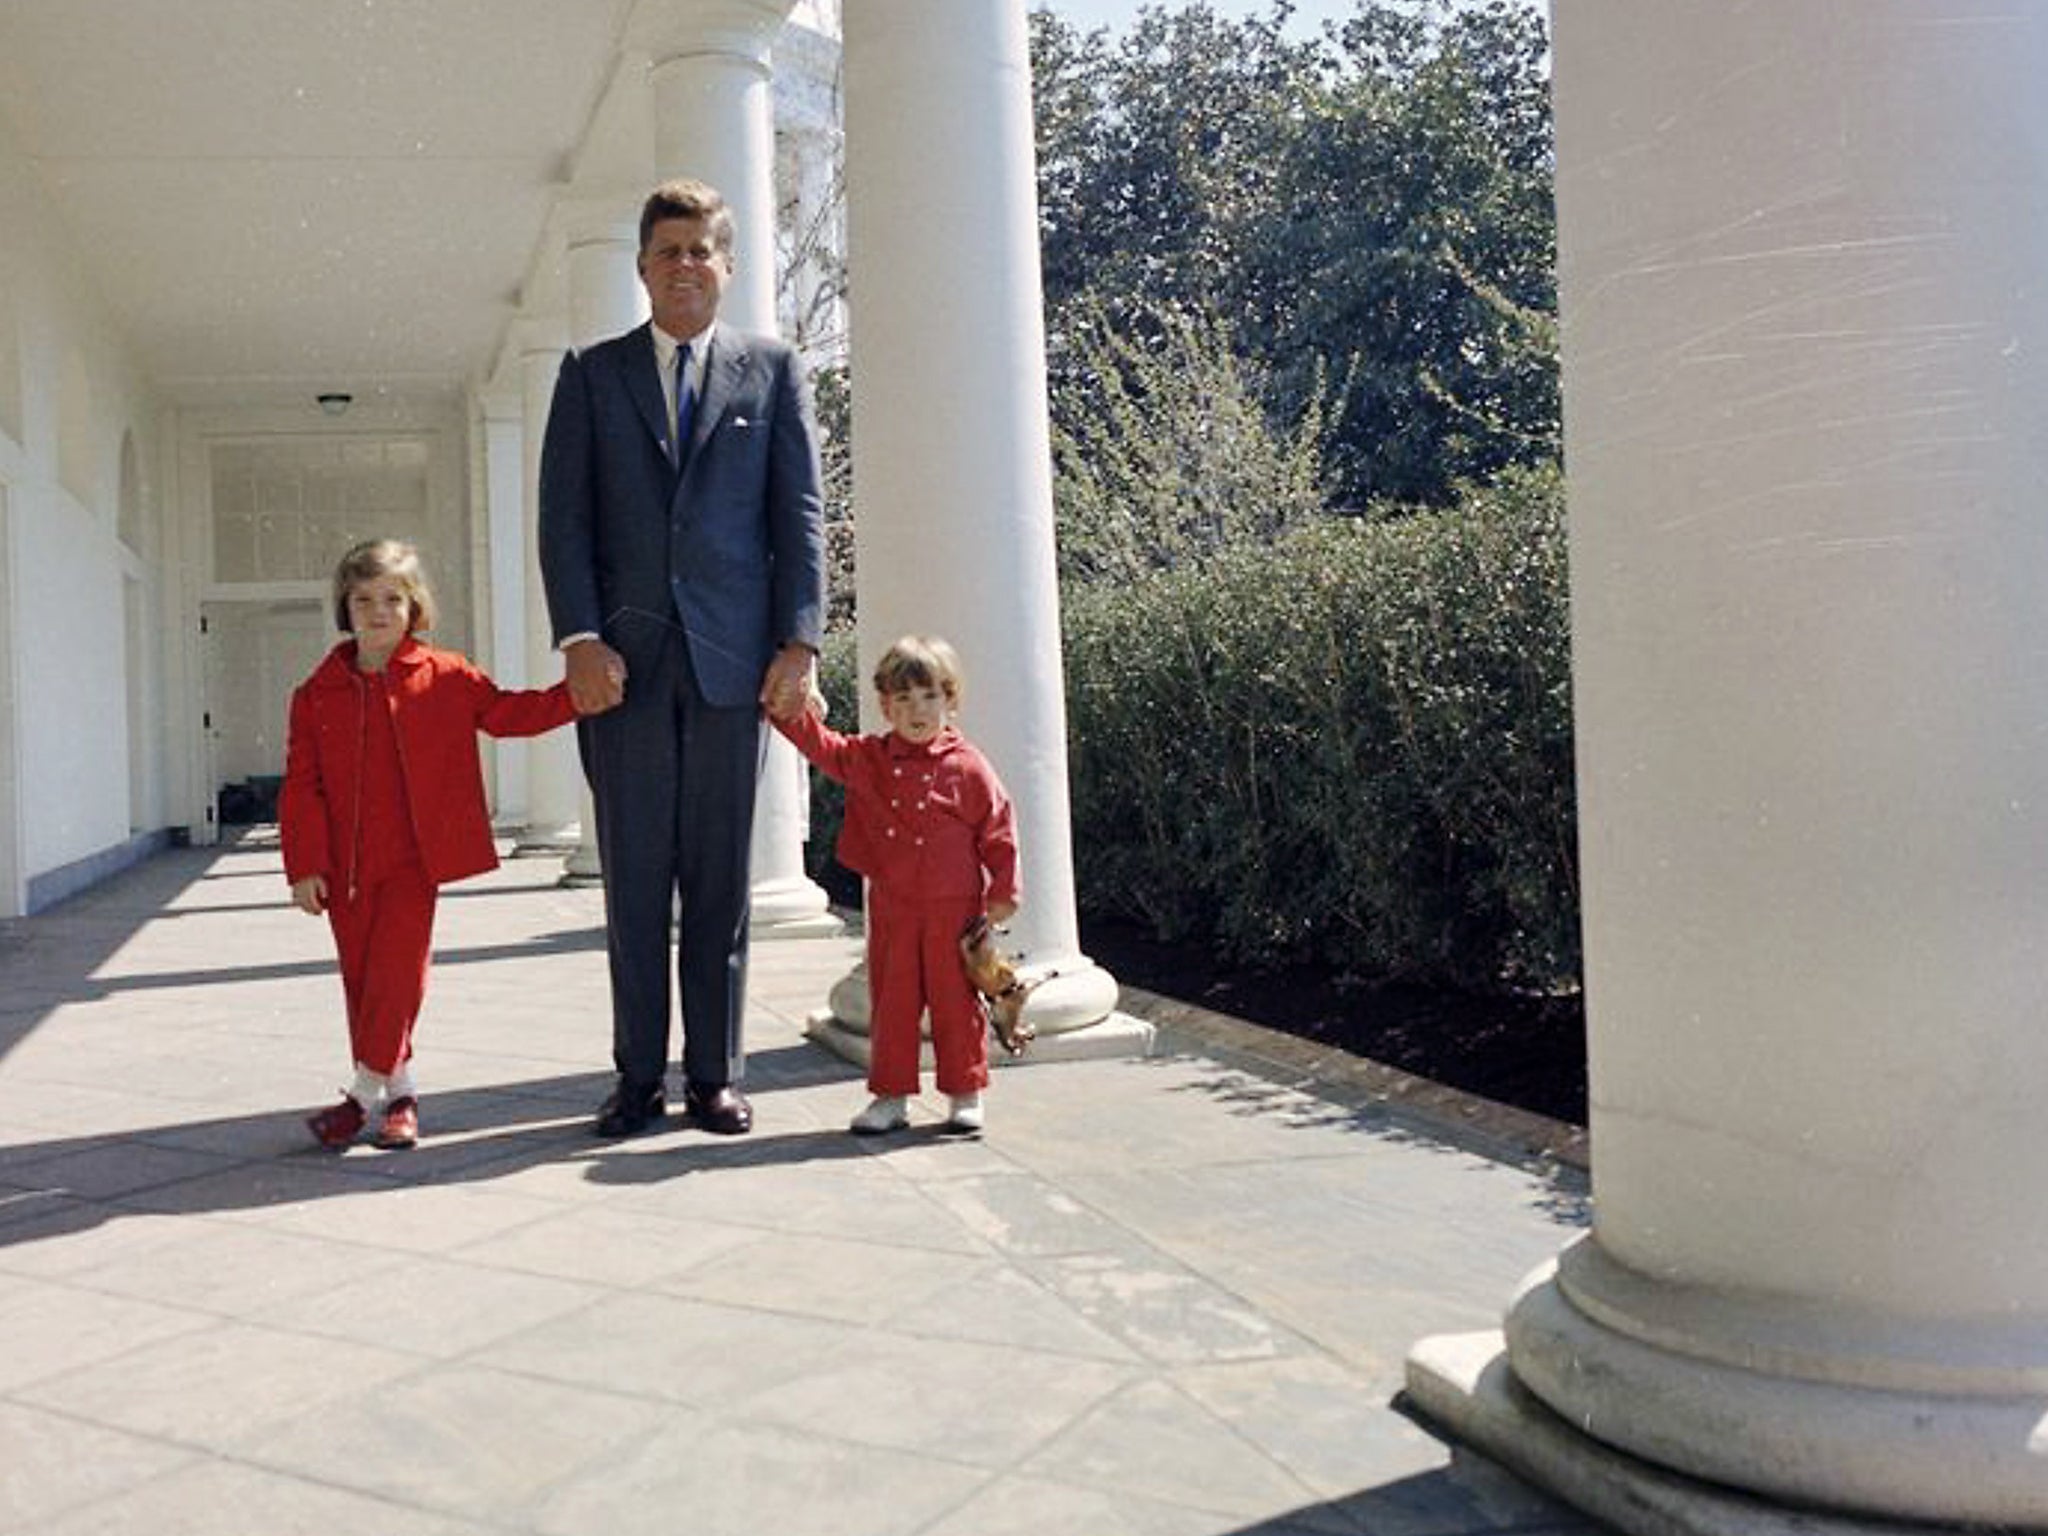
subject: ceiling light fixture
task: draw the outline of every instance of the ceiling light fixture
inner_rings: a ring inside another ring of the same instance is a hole
[[[322,412],[331,417],[338,417],[344,414],[352,404],[353,396],[346,392],[322,392],[315,397]]]

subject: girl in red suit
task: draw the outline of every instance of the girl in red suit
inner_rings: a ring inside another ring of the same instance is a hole
[[[531,737],[568,722],[575,714],[565,684],[532,691],[502,691],[466,657],[420,644],[413,636],[431,627],[435,608],[412,545],[380,539],[357,545],[342,558],[333,578],[333,612],[338,629],[353,636],[334,647],[291,698],[286,773],[278,810],[285,869],[295,904],[309,914],[328,916],[338,952],[355,1077],[340,1102],[309,1117],[308,1126],[321,1146],[344,1148],[361,1133],[373,1108],[383,1106],[377,1145],[408,1148],[418,1141],[418,1104],[410,1069],[413,1029],[425,989],[437,886],[494,868],[498,862],[487,816],[476,733]]]
[[[919,1091],[920,1018],[929,1011],[938,1090],[950,1098],[950,1128],[978,1132],[983,1124],[982,1091],[989,1083],[987,1037],[981,1003],[966,976],[958,939],[970,918],[984,913],[993,924],[1007,921],[1018,908],[1017,845],[1010,799],[989,762],[952,725],[963,687],[958,658],[945,640],[911,636],[897,641],[880,660],[872,677],[888,732],[846,736],[823,725],[818,700],[775,699],[774,723],[814,765],[846,787],[846,808],[836,856],[868,881],[867,964],[871,1003],[868,1087],[874,1099],[851,1122],[854,1133],[879,1135],[907,1125],[907,1100]]]

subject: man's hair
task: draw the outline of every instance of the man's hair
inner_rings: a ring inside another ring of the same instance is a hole
[[[877,692],[885,696],[916,688],[930,687],[941,689],[950,704],[957,706],[964,690],[964,678],[957,654],[945,640],[937,637],[911,635],[902,637],[889,647],[877,664],[873,674],[873,682]]]
[[[639,250],[646,252],[655,225],[663,219],[707,219],[715,249],[729,257],[734,253],[736,226],[731,210],[722,194],[709,184],[691,178],[681,178],[665,182],[656,187],[644,203],[639,222]]]
[[[426,582],[416,548],[412,544],[392,539],[375,539],[356,544],[342,557],[335,570],[333,581],[334,616],[338,631],[349,634],[353,630],[348,607],[350,595],[356,586],[385,576],[395,577],[405,592],[410,606],[409,634],[432,629],[436,616],[435,600]]]

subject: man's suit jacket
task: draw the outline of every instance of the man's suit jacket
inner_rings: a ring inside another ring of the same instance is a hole
[[[649,324],[564,357],[541,454],[539,553],[554,642],[580,632],[598,633],[625,658],[629,676],[670,627],[681,626],[703,694],[714,705],[733,707],[753,702],[774,649],[791,640],[819,646],[824,614],[822,505],[815,433],[800,361],[785,342],[714,327],[684,469],[679,477],[667,452],[668,415]]]

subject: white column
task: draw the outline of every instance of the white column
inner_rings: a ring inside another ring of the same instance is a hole
[[[792,0],[713,0],[690,10],[687,31],[658,52],[651,73],[658,175],[690,175],[716,186],[726,196],[736,223],[736,269],[721,304],[721,318],[739,329],[772,334],[776,331],[772,125],[768,47]],[[805,769],[792,747],[770,732],[756,802],[752,842],[752,933],[755,938],[806,936],[840,931],[825,892],[805,874],[803,859],[807,814]]]
[[[648,317],[648,299],[637,272],[637,203],[630,191],[585,195],[566,207],[565,277],[570,345],[580,348],[632,329]],[[602,879],[594,802],[587,780],[579,778],[580,838],[564,860],[563,885],[597,884]]]
[[[527,686],[528,658],[526,643],[526,576],[530,539],[523,485],[524,402],[516,396],[485,392],[481,397],[486,545],[490,625],[486,664],[503,687]],[[520,742],[492,743],[495,760],[495,819],[497,826],[517,830],[527,823],[528,754]]]
[[[1570,1434],[1597,1477],[1631,1465],[1605,1448],[1765,1497],[1894,1520],[2048,1525],[2048,1035],[2039,1018],[2048,984],[2048,527],[2041,496],[2048,445],[2047,6],[1974,0],[1782,0],[1768,9],[1562,0],[1555,39],[1561,274],[1596,1217],[1593,1231],[1515,1301],[1506,1328],[1508,1366],[1557,1416],[1522,1420],[1522,1445]],[[1411,1390],[1454,1424],[1493,1420],[1484,1383],[1427,1342],[1411,1364]],[[1513,1463],[1518,1438],[1472,1435]]]
[[[737,227],[736,269],[721,304],[721,317],[743,329],[772,333],[776,330],[774,250],[773,126],[769,48],[792,0],[710,0],[691,9],[688,26],[657,54],[649,76],[653,97],[656,165],[658,176],[693,176],[719,188],[730,205]]]
[[[1027,1015],[1040,1030],[1039,1056],[1144,1048],[1146,1029],[1114,1013],[1116,982],[1080,952],[1073,879],[1026,21],[1023,0],[870,0],[845,14],[849,264],[858,277],[850,316],[855,395],[855,502],[862,672],[899,633],[939,633],[957,646],[968,674],[962,729],[989,754],[1016,801],[1023,858],[1023,907],[1006,946],[1023,952],[1028,973],[1053,974],[1034,995]],[[858,973],[833,991],[833,1013],[865,1047],[866,992]]]
[[[580,833],[578,818],[583,779],[573,731],[566,729],[531,738],[528,747],[528,818],[515,852],[521,855],[563,852],[576,846]],[[520,322],[518,361],[523,406],[522,481],[526,516],[522,547],[532,554],[537,520],[540,452],[567,334],[560,316],[529,316]],[[526,561],[526,645],[529,685],[540,686],[561,676],[561,660],[555,653],[537,557]]]

